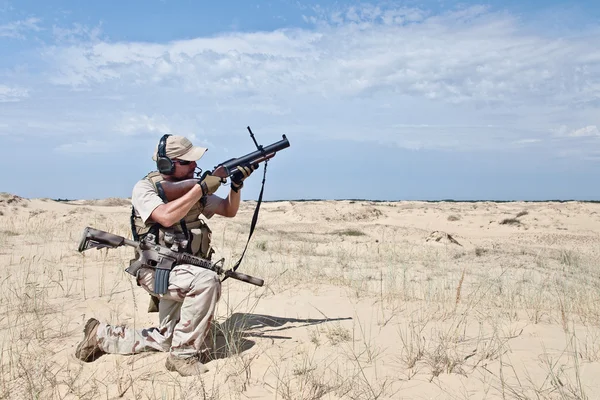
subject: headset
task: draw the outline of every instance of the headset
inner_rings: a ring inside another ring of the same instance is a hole
[[[160,173],[166,175],[172,175],[175,169],[175,165],[171,159],[167,157],[166,152],[167,138],[172,135],[166,133],[160,140],[158,147],[156,165],[157,163],[157,168]]]

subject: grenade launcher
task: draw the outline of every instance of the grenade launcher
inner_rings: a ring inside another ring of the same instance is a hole
[[[257,148],[257,150],[237,158],[233,158],[222,163],[215,167],[214,173],[218,169],[222,171],[220,177],[225,178],[231,176],[236,172],[238,166],[242,166],[247,164],[254,165],[256,169],[260,163],[267,161],[274,157],[278,152],[291,146],[289,141],[285,135],[282,135],[282,139],[276,142],[266,146],[258,145],[250,128],[247,128]],[[164,194],[167,201],[171,201],[181,197],[187,193],[192,188],[196,186],[199,180],[203,180],[206,175],[213,173],[206,171],[201,177],[188,179],[180,181],[161,181],[159,185]]]

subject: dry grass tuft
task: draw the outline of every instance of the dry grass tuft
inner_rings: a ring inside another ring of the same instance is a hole
[[[32,201],[28,210],[8,213],[16,203],[3,210],[0,244],[0,399],[193,399],[279,398],[284,399],[375,399],[412,398],[586,399],[600,392],[595,373],[600,361],[600,285],[597,225],[588,219],[579,230],[576,211],[586,205],[565,205],[571,216],[568,235],[542,220],[546,204],[527,205],[540,220],[532,218],[526,229],[506,230],[494,224],[482,227],[469,221],[489,221],[501,212],[524,217],[517,205],[488,203],[443,205],[399,202],[385,208],[385,220],[379,210],[384,204],[365,202],[348,203],[292,202],[264,203],[264,216],[239,271],[265,278],[265,287],[258,288],[229,279],[224,284],[211,338],[214,345],[208,373],[200,378],[181,378],[164,370],[164,353],[148,353],[132,356],[106,355],[91,363],[80,363],[72,357],[84,323],[88,317],[140,327],[156,325],[156,315],[144,312],[148,297],[123,270],[132,256],[131,248],[77,253],[75,247],[83,227],[88,225],[128,237],[130,204],[116,204],[110,209],[88,205]],[[241,254],[253,208],[247,203],[236,219],[216,219],[210,221],[219,255],[232,262]],[[432,223],[444,224],[448,214],[459,216],[463,223],[452,225],[461,246]]]
[[[359,230],[353,229],[343,229],[345,230],[340,230],[333,233],[342,236],[363,236],[367,235],[363,232]]]
[[[520,225],[521,223],[518,219],[514,218],[505,218],[498,223],[501,225]]]

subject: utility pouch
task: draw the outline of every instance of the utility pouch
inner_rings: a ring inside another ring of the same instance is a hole
[[[214,251],[211,245],[212,236],[212,232],[208,226],[201,220],[202,224],[198,228],[194,228],[189,231],[191,236],[190,243],[191,243],[190,248],[192,254],[206,259],[210,260]]]

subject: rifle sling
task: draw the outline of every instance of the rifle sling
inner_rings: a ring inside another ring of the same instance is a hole
[[[132,239],[136,241],[139,241],[140,239],[137,233],[135,223],[135,209],[133,205],[132,204],[131,210],[130,223],[132,234]]]
[[[256,207],[253,215],[249,233],[248,239],[242,254],[240,258],[231,270],[236,271],[240,265],[248,247],[251,238],[255,229],[257,223],[259,212],[260,207],[262,200],[266,178],[268,159],[264,165],[264,170],[261,188],[261,190],[258,198]],[[221,282],[225,281],[229,276],[225,276]]]

